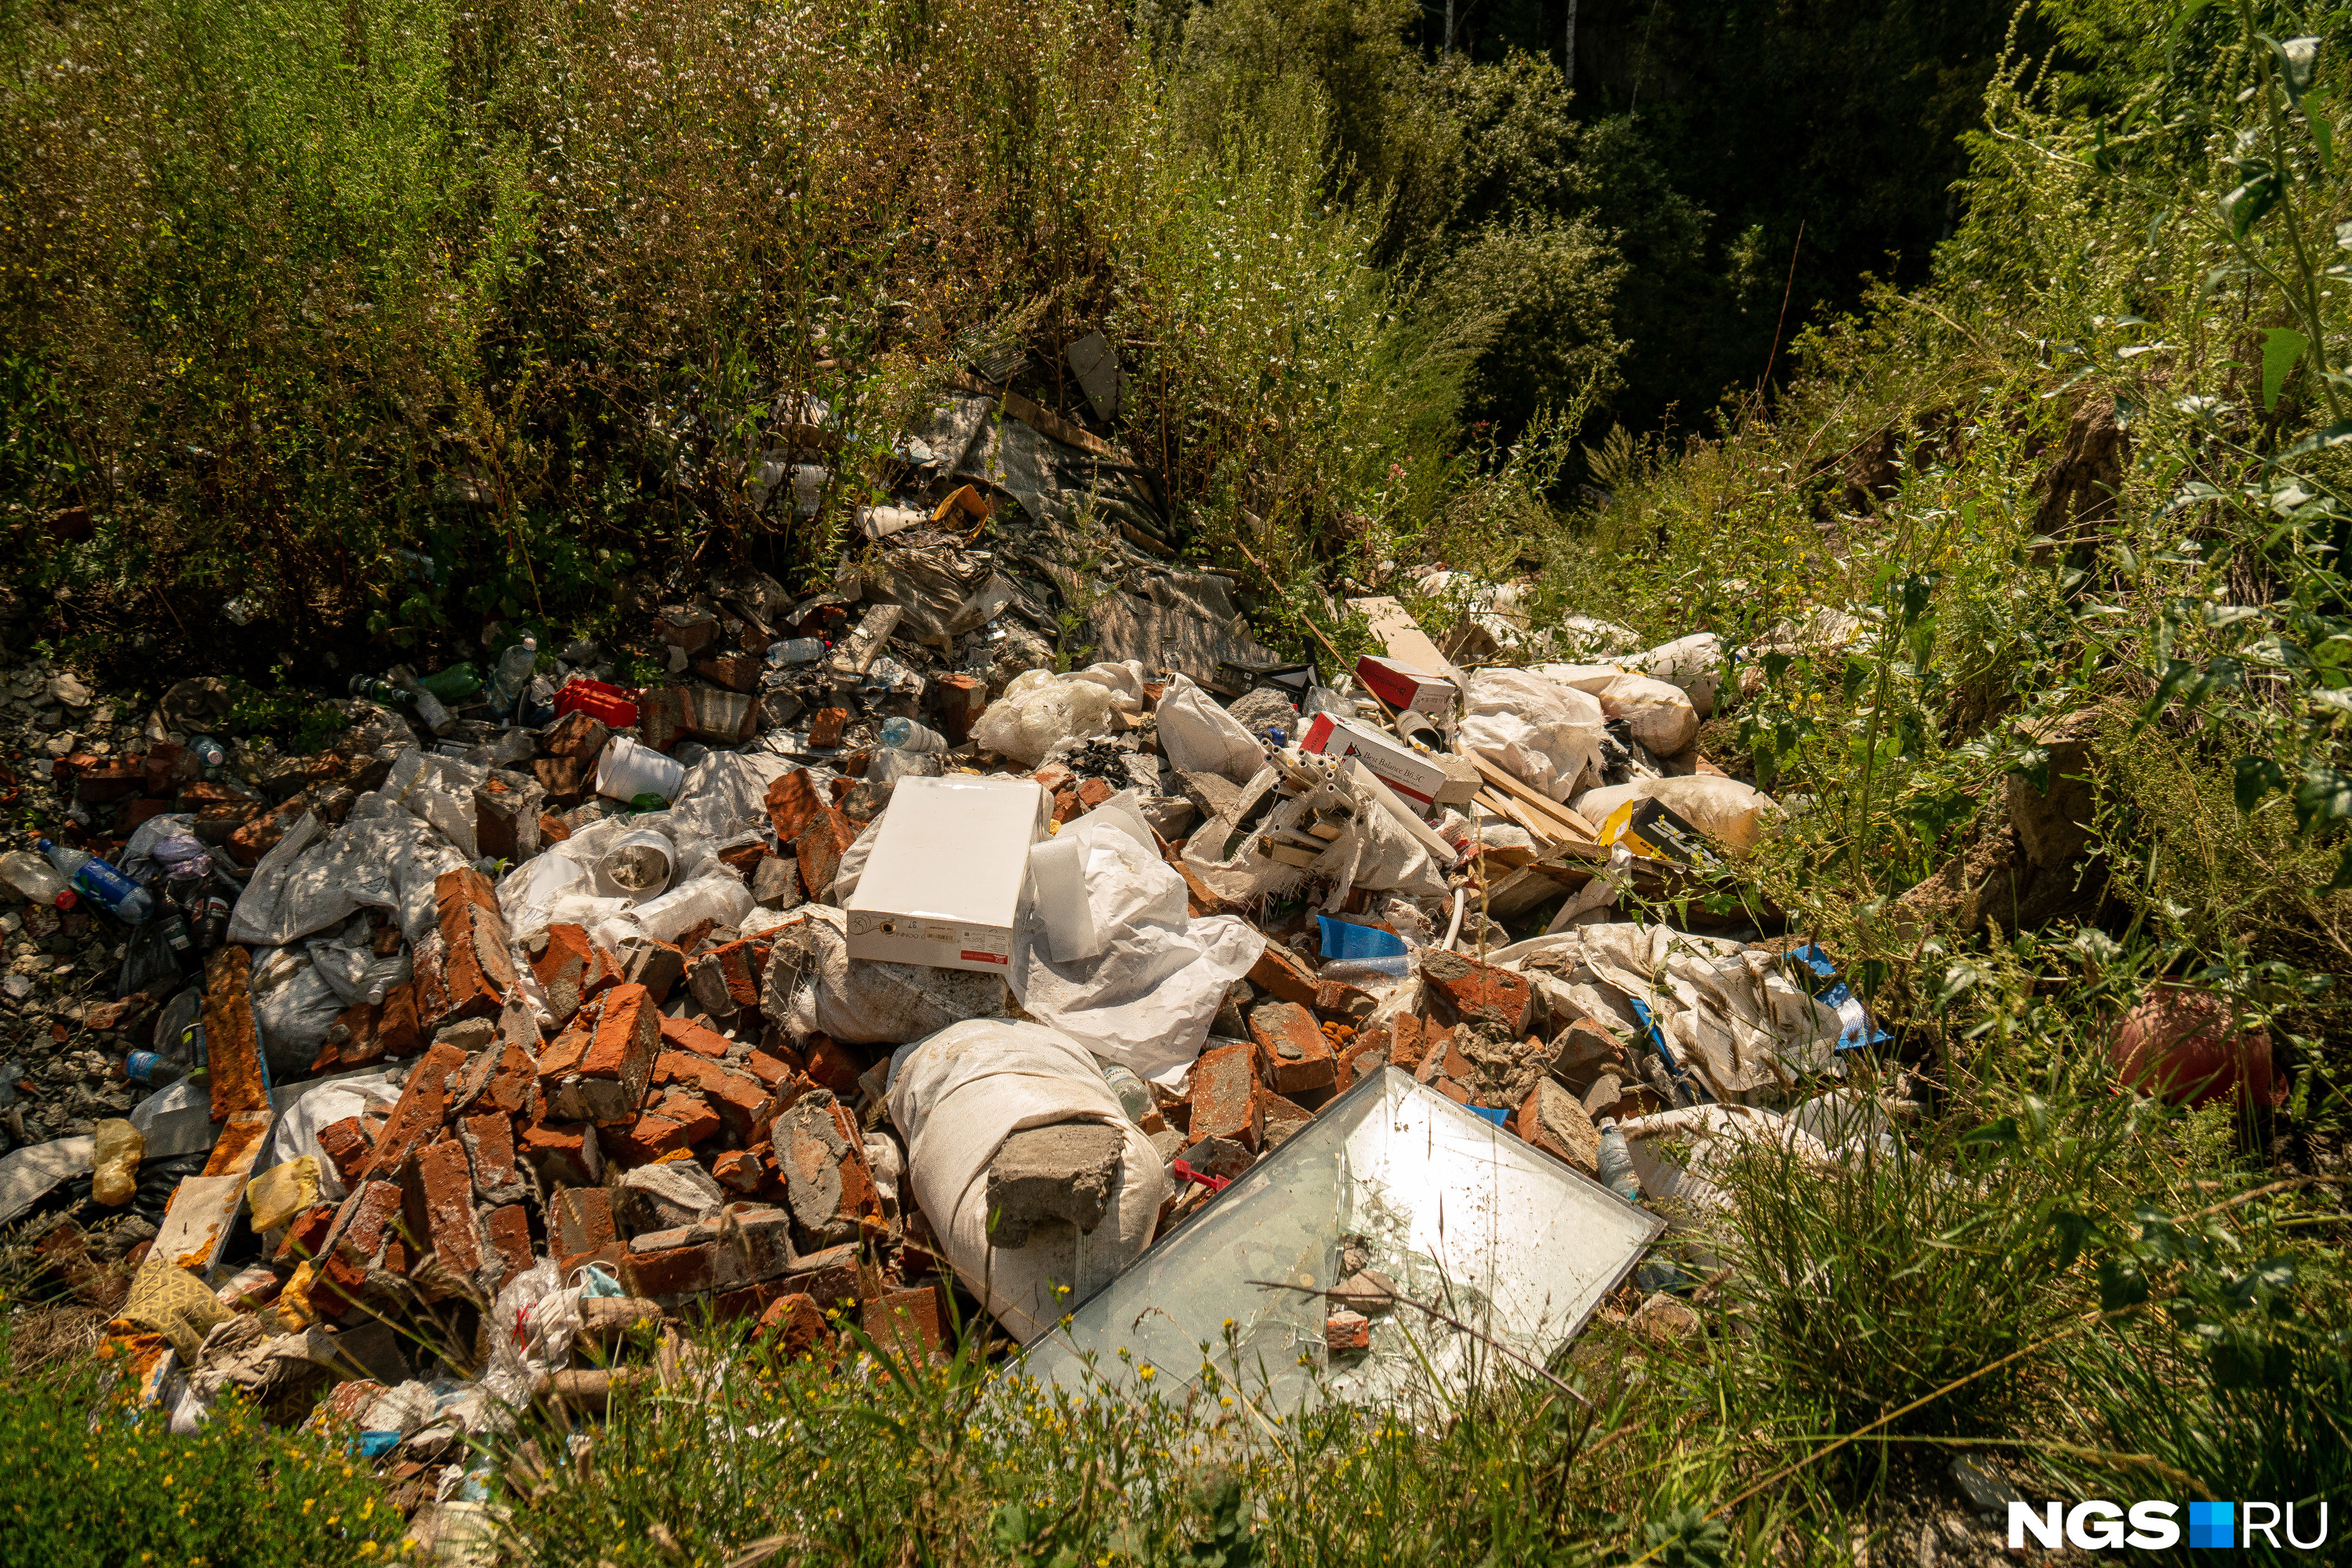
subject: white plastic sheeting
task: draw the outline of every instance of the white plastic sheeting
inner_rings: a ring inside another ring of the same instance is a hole
[[[1118,809],[1118,796],[1033,849],[1033,861],[1078,858],[1090,954],[1056,959],[1054,940],[1057,926],[1069,952],[1076,912],[1042,904],[1016,936],[1008,984],[1024,1011],[1103,1058],[1123,1063],[1143,1078],[1173,1081],[1197,1058],[1228,988],[1256,963],[1266,940],[1244,921],[1228,916],[1190,920],[1184,880],[1160,858],[1133,813]]]
[[[253,946],[279,946],[341,922],[363,908],[392,910],[411,943],[420,940],[438,923],[433,885],[439,874],[466,865],[469,858],[428,823],[382,794],[362,795],[342,826],[330,830],[312,814],[295,822],[256,867],[232,912],[228,940]]]
[[[1017,1339],[1026,1343],[1053,1327],[1069,1305],[1114,1278],[1147,1248],[1168,1189],[1165,1167],[1148,1138],[1125,1117],[1118,1100],[1087,1050],[1068,1036],[1040,1025],[979,1019],[956,1024],[896,1053],[891,1065],[887,1103],[892,1121],[908,1142],[907,1174],[915,1200],[929,1218],[960,1279]],[[1097,1123],[1120,1130],[1124,1140],[1121,1175],[1101,1223],[1089,1234],[1063,1229],[1039,1234],[1020,1248],[998,1248],[990,1242],[985,1171],[1008,1136],[1023,1130],[1073,1122]]]

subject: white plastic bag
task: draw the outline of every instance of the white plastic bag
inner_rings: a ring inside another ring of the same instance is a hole
[[[1627,802],[1654,797],[1735,857],[1743,857],[1752,851],[1759,838],[1766,817],[1780,809],[1771,798],[1740,781],[1717,775],[1693,774],[1647,779],[1591,790],[1576,799],[1575,808],[1598,829]]]
[[[365,1114],[387,1115],[396,1106],[403,1089],[386,1072],[373,1071],[323,1080],[294,1097],[280,1116],[256,1169],[268,1169],[309,1154],[319,1158],[321,1197],[337,1202],[346,1194],[332,1161],[327,1157],[319,1138],[320,1131],[332,1122]]]
[[[667,816],[676,833],[715,840],[726,838],[747,828],[768,829],[769,822],[764,803],[767,790],[776,778],[796,766],[786,759],[769,753],[719,752],[709,754],[687,770]]]
[[[379,793],[437,829],[469,862],[479,855],[476,834],[477,811],[473,791],[488,779],[490,769],[412,747],[401,752]]]
[[[1104,1059],[1121,1062],[1147,1079],[1179,1074],[1198,1056],[1228,988],[1257,962],[1265,939],[1242,921],[1228,917],[1188,918],[1186,884],[1136,829],[1131,815],[1106,805],[1033,849],[1033,858],[1078,857],[1092,953],[1056,962],[1048,910],[1037,909],[1018,931],[1007,981],[1024,1010]]]
[[[1034,768],[1056,742],[1067,736],[1094,736],[1108,732],[1110,715],[1125,701],[1128,712],[1135,711],[1134,701],[1119,690],[1116,679],[1095,679],[1091,671],[1067,678],[1045,669],[1029,670],[1013,679],[1003,698],[988,706],[971,731],[979,744]]]
[[[1467,715],[1460,731],[1463,745],[1553,800],[1565,800],[1589,775],[1598,778],[1606,724],[1601,702],[1580,689],[1557,684],[1528,670],[1489,668],[1474,672],[1467,690]]]
[[[270,1068],[278,1075],[308,1071],[345,1005],[316,968],[307,952],[297,947],[282,947],[257,952],[251,968],[251,1002],[254,1019],[260,1032]]]
[[[1068,1307],[1121,1271],[1148,1247],[1168,1188],[1164,1165],[1148,1138],[1130,1122],[1094,1060],[1075,1039],[1040,1025],[978,1019],[952,1026],[895,1054],[887,1100],[892,1121],[906,1140],[908,1184],[961,1280],[1015,1337],[1026,1343],[1051,1328]],[[1100,1123],[1118,1130],[1124,1143],[1120,1177],[1102,1221],[1091,1233],[1041,1234],[1018,1249],[991,1245],[986,1198],[986,1170],[1007,1138],[1022,1130],[1074,1122]]]
[[[1155,710],[1160,743],[1170,763],[1179,773],[1209,773],[1244,784],[1265,765],[1265,751],[1233,716],[1189,679],[1180,674],[1171,678]]]

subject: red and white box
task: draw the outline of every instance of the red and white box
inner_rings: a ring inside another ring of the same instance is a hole
[[[1302,750],[1336,762],[1352,757],[1360,761],[1368,771],[1402,796],[1427,810],[1433,806],[1435,793],[1444,783],[1448,774],[1437,763],[1398,740],[1356,721],[1340,720],[1327,711],[1317,714],[1300,742]]]
[[[1360,658],[1355,672],[1360,681],[1393,710],[1418,711],[1433,716],[1443,716],[1450,710],[1457,691],[1450,680],[1391,658],[1368,654]]]

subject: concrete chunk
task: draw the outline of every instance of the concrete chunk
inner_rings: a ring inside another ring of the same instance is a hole
[[[1105,1217],[1120,1176],[1125,1138],[1118,1128],[1097,1123],[1069,1123],[1019,1131],[1005,1141],[990,1164],[987,1176],[987,1203],[992,1219],[992,1240],[996,1247],[1016,1248],[1025,1245],[1034,1232],[1066,1225],[1083,1234],[1092,1232]]]

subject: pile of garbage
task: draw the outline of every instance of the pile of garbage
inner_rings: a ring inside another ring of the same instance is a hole
[[[1801,1136],[1823,1152],[1885,1132],[1872,1107],[1822,1121],[1843,1051],[1881,1037],[1821,950],[1780,930],[1670,928],[1640,911],[1727,876],[1779,808],[1699,753],[1698,730],[1726,689],[1717,639],[1467,671],[1427,637],[1395,599],[1360,599],[1380,649],[1354,662],[1285,663],[1249,638],[1223,574],[1181,570],[1135,544],[1091,613],[1099,662],[1055,670],[1047,590],[1078,585],[1036,537],[992,529],[990,491],[943,462],[862,522],[875,542],[824,592],[797,598],[752,573],[656,608],[667,679],[631,689],[594,645],[359,682],[332,752],[249,777],[207,733],[207,683],[182,682],[152,714],[142,752],[60,758],[85,847],[11,856],[0,870],[37,908],[98,903],[130,931],[111,1013],[129,1114],[0,1159],[0,1223],[18,1220],[59,1279],[89,1284],[108,1251],[90,1215],[152,1213],[111,1312],[110,1354],[184,1428],[234,1386],[288,1421],[339,1422],[446,1494],[478,1483],[447,1460],[534,1398],[593,1411],[632,1379],[689,1376],[695,1352],[664,1325],[740,1318],[788,1353],[828,1353],[845,1323],[919,1354],[949,1338],[954,1289],[1043,1356],[1103,1350],[1150,1305],[1187,1348],[1224,1321],[1377,1396],[1416,1300],[1477,1298],[1495,1334],[1540,1353],[1575,1333],[1664,1230],[1639,1199],[1706,1188],[1692,1137]]]

